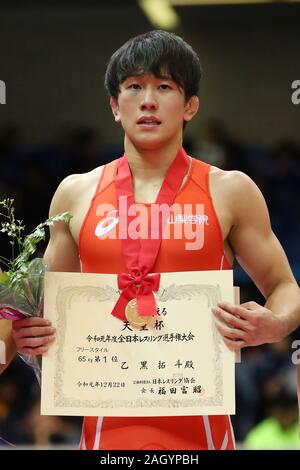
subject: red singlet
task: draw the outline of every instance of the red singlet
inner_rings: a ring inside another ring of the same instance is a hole
[[[80,449],[95,449],[108,450],[119,449],[138,450],[142,449],[189,450],[235,449],[234,438],[230,418],[226,416],[213,416],[137,417],[84,417]],[[214,209],[209,187],[209,177],[210,165],[192,158],[191,170],[186,181],[178,193],[174,202],[179,207],[185,207],[185,214],[176,212],[169,222],[170,238],[163,238],[153,272],[161,272],[231,269],[225,255],[221,228]],[[116,217],[118,219],[114,177],[118,159],[105,166],[97,188],[82,226],[79,239],[79,252],[82,265],[82,272],[95,273],[110,273],[127,272],[122,256],[121,240],[108,238],[107,234],[111,230],[118,234]],[[191,243],[192,239],[186,239],[182,229],[183,237],[173,236],[176,231],[185,224],[196,224],[200,224],[204,231],[204,236],[199,248],[186,250],[186,243]],[[101,209],[102,204],[109,204],[106,215]],[[197,204],[203,205],[200,214],[196,217]],[[143,204],[150,209],[152,204]]]

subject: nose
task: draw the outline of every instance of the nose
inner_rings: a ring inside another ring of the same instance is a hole
[[[156,99],[155,92],[152,87],[147,87],[144,91],[140,107],[141,110],[156,110],[158,106],[158,104]]]

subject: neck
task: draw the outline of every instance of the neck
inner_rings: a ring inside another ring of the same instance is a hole
[[[130,141],[125,136],[124,148],[133,177],[148,180],[152,178],[164,177],[177,155],[182,145],[182,140],[174,142],[157,149],[139,149]]]

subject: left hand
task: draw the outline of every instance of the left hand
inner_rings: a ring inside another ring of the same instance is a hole
[[[228,302],[220,302],[212,311],[215,317],[216,326],[225,343],[231,351],[236,351],[244,347],[255,346],[266,343],[279,342],[285,335],[283,322],[279,315],[275,315],[272,311],[252,301],[238,305],[234,305]]]

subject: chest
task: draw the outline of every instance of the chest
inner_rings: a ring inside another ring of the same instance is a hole
[[[160,190],[162,182],[162,180],[156,180],[148,182],[143,181],[139,180],[135,180],[133,184],[134,194],[135,201],[139,203],[154,203],[156,200]]]
[[[77,197],[72,211],[73,217],[70,223],[71,234],[78,245],[79,239],[80,231],[84,221],[97,187],[99,179],[99,173],[97,177],[90,181],[90,184],[86,186],[85,190]],[[230,216],[230,212],[226,205],[222,192],[216,181],[212,177],[210,187],[212,199],[215,212],[220,225],[226,253],[229,260],[232,261],[233,255],[228,242],[228,237],[232,224]],[[136,178],[133,182],[134,197],[136,202],[151,203],[155,202],[161,187],[162,179],[157,179],[147,182],[137,179]],[[186,175],[183,180],[180,189],[180,191],[186,182],[188,175]]]

